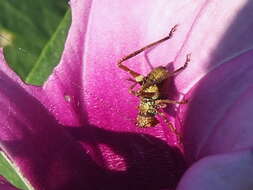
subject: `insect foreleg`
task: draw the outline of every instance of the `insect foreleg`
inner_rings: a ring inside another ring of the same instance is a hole
[[[178,73],[185,69],[186,69],[186,68],[188,65],[190,61],[190,58],[191,54],[187,54],[186,59],[186,60],[183,66],[174,71],[171,76],[177,75]]]
[[[119,68],[129,73],[132,77],[136,78],[136,77],[140,76],[140,74],[134,71],[121,63],[124,61],[119,61],[117,64]]]
[[[140,75],[140,74],[132,70],[126,66],[122,64],[125,61],[133,57],[150,48],[153,46],[157,45],[171,38],[172,38],[174,32],[176,31],[177,25],[175,25],[170,31],[169,35],[163,38],[148,45],[128,55],[124,57],[117,62],[118,67],[123,70],[127,72],[133,76],[135,78]]]

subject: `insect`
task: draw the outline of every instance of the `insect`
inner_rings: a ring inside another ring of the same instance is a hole
[[[174,76],[180,72],[185,69],[190,61],[190,54],[186,55],[186,60],[183,66],[171,72],[168,71],[165,66],[160,66],[153,69],[145,76],[134,71],[123,64],[127,60],[137,55],[151,47],[159,44],[171,38],[176,30],[177,26],[176,24],[170,31],[168,36],[165,37],[142,48],[124,57],[117,62],[118,67],[124,71],[130,74],[133,78],[127,79],[134,83],[129,89],[129,93],[139,98],[140,102],[138,108],[137,122],[136,123],[138,127],[143,128],[147,128],[152,127],[158,124],[159,122],[156,116],[160,115],[168,125],[171,130],[176,134],[178,134],[175,127],[169,121],[166,116],[160,109],[167,107],[168,104],[186,104],[188,100],[179,101],[167,99],[161,99],[162,84],[164,81]],[[141,87],[137,90],[133,90],[138,83]]]

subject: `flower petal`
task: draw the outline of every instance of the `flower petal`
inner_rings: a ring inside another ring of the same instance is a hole
[[[253,103],[252,99],[253,95],[253,67],[252,63],[253,55],[253,50],[250,50],[220,66],[211,72],[196,85],[187,95],[190,99],[190,103],[184,113],[181,117],[184,118],[184,138],[186,154],[188,158],[191,162],[207,155],[244,149],[253,146],[252,133],[252,123]]]
[[[0,83],[1,87],[0,92],[0,140],[1,150],[3,150],[11,160],[17,169],[21,171],[22,175],[29,181],[34,188],[39,190],[44,189],[56,190],[71,189],[90,189],[89,186],[96,186],[93,183],[102,173],[98,167],[83,150],[79,144],[74,141],[72,137],[68,135],[41,103],[29,94],[15,81],[1,71],[0,72]]]
[[[120,133],[101,129],[106,127],[102,125],[97,126],[92,123],[83,127],[69,127],[72,126],[83,126],[89,122],[86,121],[87,115],[85,111],[90,102],[86,101],[94,91],[90,89],[88,96],[84,90],[91,81],[92,77],[86,81],[82,81],[80,77],[84,79],[88,76],[88,69],[82,70],[82,52],[87,51],[87,57],[93,49],[88,50],[83,50],[82,46],[84,35],[77,40],[78,34],[87,32],[86,31],[84,22],[81,26],[79,22],[84,20],[91,8],[88,2],[85,7],[81,2],[85,1],[71,1],[71,6],[76,8],[73,12],[73,21],[71,29],[75,31],[70,33],[69,40],[66,45],[67,50],[63,56],[62,62],[56,69],[53,74],[43,88],[42,94],[26,94],[24,90],[26,101],[16,102],[17,106],[24,109],[21,113],[25,114],[26,110],[32,115],[28,117],[29,125],[34,134],[31,140],[27,134],[22,135],[19,152],[22,158],[18,154],[15,159],[11,149],[17,143],[12,143],[4,144],[4,149],[21,169],[35,187],[49,189],[64,189],[59,187],[62,182],[60,179],[52,188],[52,183],[46,180],[58,179],[57,174],[50,174],[50,179],[46,176],[41,175],[37,176],[30,170],[26,171],[29,162],[31,170],[43,172],[53,167],[47,165],[56,154],[50,154],[51,149],[56,150],[61,143],[63,147],[59,154],[67,153],[66,159],[61,155],[62,160],[56,159],[55,164],[59,162],[60,168],[53,171],[59,172],[60,177],[66,177],[64,188],[75,189],[86,189],[98,188],[102,186],[108,189],[119,189],[123,185],[127,190],[129,185],[134,188],[142,189],[148,186],[152,189],[175,186],[185,168],[184,161],[180,152],[159,139],[144,134],[124,133]],[[36,105],[40,101],[52,113],[79,142],[83,145],[84,149],[80,149],[79,144],[73,143],[70,139],[62,137],[61,133],[65,134],[59,127],[57,122],[51,116],[45,117],[48,113],[41,104]],[[31,150],[37,150],[33,147],[43,144],[44,140],[47,142],[42,147],[43,153],[39,152],[35,154],[30,159]],[[69,160],[76,156],[76,160],[73,163],[71,169],[65,171],[66,176],[62,174],[62,170],[69,167]],[[20,130],[20,126],[13,122],[7,125],[12,127],[11,131]],[[64,151],[69,147],[64,149],[65,143],[70,143],[69,146],[76,145],[73,149]],[[50,161],[41,159],[48,152]],[[23,156],[27,159],[26,165],[21,166]],[[32,99],[35,105],[28,104],[23,106],[24,102],[28,102]],[[12,101],[13,96],[10,96],[8,101],[2,100],[7,104]],[[88,58],[85,58],[88,68],[91,69]],[[118,72],[118,68],[114,64],[110,66]],[[8,118],[13,121],[16,116],[9,115]],[[36,134],[43,126],[45,131]],[[40,125],[33,120],[40,118]],[[112,179],[115,181],[110,184],[105,184]],[[97,104],[101,99],[96,99],[97,95],[94,97]],[[98,112],[88,112],[93,116]],[[103,109],[104,104],[101,104],[99,109]],[[17,91],[14,89],[9,89],[5,91]],[[60,163],[67,161],[66,166]],[[71,181],[72,177],[76,175],[75,180]],[[106,115],[108,110],[102,110]],[[134,122],[131,127],[135,129]],[[108,69],[106,74],[111,74]],[[22,99],[22,93],[20,92],[20,98]],[[116,124],[113,120],[113,128]],[[21,151],[26,147],[27,151]],[[31,113],[33,107],[36,109]],[[79,167],[80,161],[83,165]],[[39,101],[33,98],[34,95]],[[104,122],[104,115],[101,121]],[[49,145],[53,144],[54,149]],[[37,109],[42,111],[42,115]],[[23,140],[26,146],[22,144]],[[89,173],[89,176],[83,176]],[[83,72],[86,76],[82,76]],[[27,118],[22,116],[19,118]],[[120,129],[128,129],[123,127]],[[92,157],[92,161],[88,158]],[[39,180],[41,176],[44,178]],[[79,153],[75,152],[78,149]],[[85,98],[83,94],[87,95]]]
[[[137,112],[138,99],[128,93],[128,89],[131,84],[125,80],[130,77],[129,74],[119,69],[116,64],[118,60],[124,56],[145,45],[161,38],[167,35],[172,27],[176,24],[181,24],[175,37],[175,39],[156,48],[149,57],[153,67],[161,64],[165,65],[172,60],[182,44],[187,33],[185,29],[189,24],[182,24],[182,23],[193,19],[200,6],[197,3],[187,9],[183,10],[187,13],[180,15],[174,19],[174,14],[176,10],[182,9],[186,6],[187,2],[176,3],[172,1],[140,1],[133,3],[126,1],[111,1],[109,6],[108,1],[93,1],[88,28],[86,35],[85,47],[87,47],[84,53],[83,85],[84,101],[88,120],[90,124],[115,131],[128,131],[148,133],[167,141],[170,139],[169,129],[161,127],[145,130],[140,130],[136,128],[135,123]],[[126,63],[131,68],[144,75],[150,69],[143,55],[135,58]],[[160,58],[155,60],[156,56]],[[159,52],[159,56],[155,55]],[[166,130],[166,135],[163,131]]]
[[[200,160],[196,163],[185,173],[178,186],[176,190],[203,190],[201,189],[210,190],[222,190],[226,189],[233,190],[247,190],[253,188],[253,183],[252,179],[253,173],[253,158],[252,149],[221,155],[210,156]]]
[[[253,20],[248,18],[253,17],[253,2],[247,0],[228,2],[230,1],[221,1],[217,0],[211,1],[207,0],[202,7],[193,23],[189,33],[180,53],[175,62],[181,62],[184,60],[187,53],[191,53],[191,62],[187,69],[177,77],[175,82],[179,91],[185,93],[203,77],[209,72],[221,64],[222,64],[234,57],[239,55],[243,52],[253,49],[253,36],[250,35],[253,29]]]
[[[107,1],[79,1],[71,0],[72,16],[72,22],[61,63],[56,69],[45,85],[44,90],[48,98],[42,101],[52,112],[63,125],[81,125],[83,122],[83,118],[87,115],[86,111],[91,109],[88,105],[95,104],[91,107],[97,107],[97,104],[103,99],[105,103],[109,103],[113,105],[111,94],[115,95],[114,100],[119,96],[123,99],[130,99],[127,90],[128,85],[122,77],[129,77],[127,74],[117,68],[116,63],[122,56],[131,52],[168,34],[171,27],[177,24],[181,24],[178,30],[174,40],[164,44],[149,56],[154,67],[161,64],[165,65],[174,58],[176,53],[181,47],[191,22],[186,22],[193,20],[201,6],[201,3],[195,3],[191,6],[187,6],[188,1],[177,3],[163,0],[156,2],[143,0],[136,3],[131,3],[128,1],[110,1],[109,5]],[[144,73],[148,71],[149,67],[143,59],[139,59],[144,63],[140,64],[136,64],[131,68],[140,70]],[[116,116],[108,120],[111,124],[112,119],[116,122],[120,117],[116,114],[112,114]],[[175,18],[174,13],[179,10],[185,13]],[[120,112],[122,111],[126,113],[125,106],[117,106],[123,108]],[[97,115],[97,112],[91,111],[93,116]],[[131,118],[136,114],[132,114],[127,118]],[[100,109],[104,110],[103,106],[99,105]],[[129,107],[135,108],[133,103]],[[156,52],[160,52],[158,57]],[[105,97],[100,95],[108,95]],[[115,113],[115,110],[110,111]]]
[[[102,141],[94,130],[101,128],[117,131],[131,131],[151,134],[169,143],[169,130],[161,126],[148,130],[142,130],[136,129],[134,122],[137,112],[137,98],[131,96],[127,93],[129,84],[124,80],[128,75],[116,67],[116,62],[124,55],[130,53],[138,48],[162,37],[167,34],[170,28],[176,24],[180,24],[178,31],[171,41],[153,49],[148,55],[152,66],[165,65],[176,57],[175,69],[183,64],[186,53],[191,52],[194,60],[198,60],[201,64],[191,65],[186,73],[179,76],[176,80],[176,87],[180,90],[187,90],[214,67],[221,64],[226,58],[231,57],[236,53],[251,47],[251,43],[244,43],[250,41],[248,38],[232,51],[225,50],[218,54],[213,66],[208,68],[211,58],[207,56],[214,48],[230,22],[225,23],[228,19],[232,20],[240,8],[245,4],[246,0],[235,3],[220,3],[220,1],[200,1],[196,2],[188,1],[171,1],[163,0],[159,1],[143,0],[132,3],[128,1],[111,1],[109,5],[107,1],[81,1],[72,0],[71,4],[73,12],[73,21],[61,64],[56,68],[53,74],[43,88],[44,92],[38,95],[32,94],[40,100],[62,124],[70,126],[92,126],[93,139]],[[198,35],[206,31],[212,31],[212,21],[206,23],[206,18],[211,18],[215,21],[221,19],[220,28],[215,30],[208,46],[201,47],[205,35]],[[150,69],[143,58],[138,57],[126,63],[136,71],[145,74]],[[52,133],[52,138],[57,134],[51,130],[58,131],[58,123],[51,117],[46,123],[48,133]],[[37,106],[27,104],[28,111],[34,107],[39,110],[43,110],[44,115],[40,115],[42,125],[48,114],[40,104],[33,103]],[[106,161],[111,165],[123,164],[119,161],[110,155],[112,151],[107,151]],[[212,12],[225,8],[234,14],[227,14],[223,12],[216,17]],[[229,39],[236,39],[244,31],[239,29]],[[60,132],[59,139],[57,146],[65,141],[64,132]],[[141,143],[130,141],[137,152]],[[3,107],[8,106],[14,97],[11,96],[9,101],[4,101]],[[199,149],[195,152],[189,148],[196,159],[199,154]],[[25,97],[30,100],[31,93],[27,94],[21,90]],[[204,23],[209,25],[203,25],[196,28],[196,23]],[[21,130],[14,123],[13,130]],[[22,108],[26,106],[17,102],[17,106]],[[6,151],[11,153],[6,143]],[[30,139],[26,135],[24,139]],[[106,148],[100,148],[106,152]],[[138,153],[138,159],[142,153]],[[136,154],[132,153],[133,159]],[[39,124],[39,129],[43,128]],[[198,146],[197,142],[194,147]],[[72,149],[75,151],[77,147]]]
[[[73,189],[77,190],[88,189],[98,189],[102,187],[106,189],[125,189],[121,187],[124,186],[126,190],[130,187],[142,189],[148,186],[152,189],[159,187],[175,187],[180,177],[185,169],[185,165],[181,154],[174,148],[170,147],[162,141],[151,136],[134,134],[135,133],[118,133],[100,129],[95,126],[89,127],[65,127],[76,139],[74,140],[58,123],[39,101],[24,90],[18,83],[2,72],[0,72],[1,83],[0,96],[0,143],[0,147],[12,161],[14,165],[34,188],[38,190],[46,189],[55,190],[65,190]],[[78,140],[80,144],[75,141]]]
[[[91,124],[97,125],[115,130],[127,130],[136,131],[134,124],[137,111],[136,107],[138,98],[132,97],[128,94],[128,88],[130,84],[125,80],[129,75],[120,70],[116,66],[116,62],[123,56],[149,43],[162,37],[168,33],[170,27],[176,24],[180,25],[173,39],[169,42],[157,47],[148,54],[151,64],[155,66],[167,64],[169,61],[173,61],[173,57],[177,56],[175,66],[176,68],[183,64],[185,58],[185,54],[191,52],[193,56],[192,63],[186,71],[176,79],[176,87],[180,90],[189,89],[193,83],[215,66],[214,65],[207,69],[210,62],[210,57],[206,57],[207,52],[210,54],[221,39],[225,31],[243,6],[246,6],[246,1],[242,1],[235,3],[201,1],[193,3],[189,1],[180,2],[166,1],[153,2],[141,1],[135,3],[111,1],[110,6],[102,1],[96,1],[83,3],[82,1],[72,1],[71,4],[73,12],[73,22],[61,64],[56,69],[54,73],[44,88],[47,94],[50,109],[63,124],[72,125],[80,125],[83,121],[84,117],[88,118]],[[213,62],[220,64],[229,57],[233,56],[238,52],[251,47],[251,43],[243,43],[251,40],[246,39],[240,42],[240,46],[232,51],[227,51],[224,46],[223,57],[219,54]],[[147,73],[148,69],[148,65],[140,56],[126,63],[135,70],[141,73]],[[206,22],[207,18],[220,21],[217,31],[210,33],[210,44],[202,47],[205,31],[213,28],[212,22]],[[238,43],[236,39],[252,25],[250,20],[247,29],[237,28],[229,38],[235,39],[234,43]],[[164,130],[151,129],[149,133],[163,138],[168,141],[167,134],[162,133]],[[225,11],[219,11],[225,9],[234,14],[229,14]],[[193,64],[197,60],[202,64]],[[79,34],[80,39],[76,40]],[[202,53],[198,53],[200,49]]]

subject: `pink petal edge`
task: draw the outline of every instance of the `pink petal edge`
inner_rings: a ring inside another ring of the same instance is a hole
[[[226,190],[224,189],[234,190],[253,189],[253,183],[252,179],[253,173],[253,158],[252,149],[248,149],[240,151],[225,154],[221,154],[204,158],[195,163],[191,168],[187,170],[180,182],[176,190],[204,190],[202,189],[209,190]]]
[[[184,118],[183,124],[184,126],[184,139],[186,156],[191,163],[207,155],[239,150],[251,147],[253,143],[251,136],[252,132],[252,122],[253,103],[252,99],[253,95],[253,67],[252,63],[253,55],[253,50],[249,50],[249,51],[225,63],[205,76],[187,95],[190,99],[190,103],[181,114],[181,118]]]

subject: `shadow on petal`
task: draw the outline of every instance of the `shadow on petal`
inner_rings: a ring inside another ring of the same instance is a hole
[[[95,161],[100,162],[101,167],[104,169],[106,182],[103,186],[106,189],[150,189],[154,190],[168,187],[170,188],[175,187],[184,171],[186,167],[182,154],[175,148],[169,146],[164,142],[158,138],[145,134],[139,134],[127,132],[115,132],[102,129],[95,126],[87,126],[83,127],[67,127],[66,129],[81,143],[92,146],[93,150],[92,156]],[[108,165],[115,167],[108,171]],[[101,144],[111,148],[106,150],[105,146],[100,147]],[[120,159],[121,156],[124,160]]]

